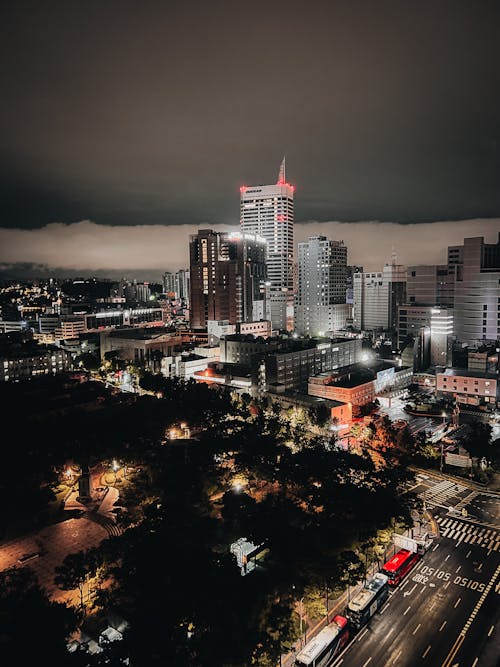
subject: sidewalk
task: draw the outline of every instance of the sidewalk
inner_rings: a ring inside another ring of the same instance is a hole
[[[339,597],[333,600],[329,600],[327,616],[315,622],[316,623],[305,631],[306,642],[303,637],[296,640],[290,652],[281,656],[280,667],[292,667],[296,655],[303,647],[313,637],[324,627],[333,620],[334,615],[343,615],[348,603],[363,587],[366,582],[362,581],[355,586],[345,590]],[[367,579],[380,570],[378,565],[375,561],[371,566],[367,575]],[[391,550],[395,549],[393,544],[387,551],[387,558],[392,557]]]

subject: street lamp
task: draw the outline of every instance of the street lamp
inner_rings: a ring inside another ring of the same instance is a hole
[[[112,466],[112,467],[114,474],[114,483],[116,483],[117,479],[117,471],[118,471],[120,467],[116,459],[113,459]]]

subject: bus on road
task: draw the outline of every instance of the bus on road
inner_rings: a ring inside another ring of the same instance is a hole
[[[294,663],[296,667],[327,667],[346,644],[349,638],[347,626],[347,618],[336,615],[328,626],[324,628],[312,639],[307,644],[297,655]]]
[[[388,582],[390,586],[397,586],[404,577],[412,568],[420,558],[420,554],[405,549],[401,549],[386,563],[382,569],[382,573],[388,576]]]
[[[349,603],[347,609],[347,614],[350,624],[357,630],[363,627],[383,604],[387,598],[389,592],[388,583],[389,579],[385,574],[377,573],[369,579],[363,588]]]

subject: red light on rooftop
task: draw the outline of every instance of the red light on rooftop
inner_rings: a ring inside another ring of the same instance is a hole
[[[287,219],[285,215],[281,214],[280,214],[278,215],[277,216],[277,221],[285,221]]]
[[[242,193],[246,191],[248,188],[248,187],[244,185],[240,187],[240,192],[242,192]]]

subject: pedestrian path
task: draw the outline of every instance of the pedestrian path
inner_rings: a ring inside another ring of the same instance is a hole
[[[459,543],[464,542],[469,544],[487,549],[489,552],[493,551],[498,552],[500,549],[500,534],[498,530],[494,528],[489,528],[447,517],[437,517],[437,522],[440,527],[440,535],[448,539],[455,540]]]
[[[455,509],[460,510],[464,507],[466,507],[471,501],[477,497],[480,493],[479,491],[472,491],[456,505]]]
[[[455,482],[446,479],[431,487],[418,495],[423,499],[428,506],[447,508],[452,504],[452,500],[458,501],[460,497],[467,489],[467,487]]]

